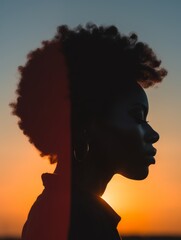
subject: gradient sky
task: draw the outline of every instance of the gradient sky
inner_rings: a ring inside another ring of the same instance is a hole
[[[104,197],[122,217],[119,229],[123,234],[181,234],[181,162],[180,158],[181,152],[181,83],[180,79],[181,67],[181,0],[77,0],[0,0],[0,109],[1,113],[0,120],[0,141],[1,145],[0,152],[0,235],[20,235],[21,229],[31,205],[43,188],[40,177],[43,172],[52,172],[55,166],[50,166],[47,159],[41,159],[37,150],[29,143],[27,139],[17,127],[17,118],[12,116],[8,103],[15,99],[14,91],[18,80],[17,67],[25,62],[26,54],[31,50],[37,48],[42,40],[50,39],[55,34],[57,25],[66,24],[73,27],[90,21],[99,24],[114,24],[124,33],[136,32],[140,40],[148,43],[156,52],[169,72],[168,77],[158,87],[147,90],[150,103],[150,111],[148,119],[153,127],[160,133],[161,139],[156,145],[158,149],[156,165],[150,167],[150,175],[145,181],[135,181],[126,179],[119,175],[114,176],[107,188]]]

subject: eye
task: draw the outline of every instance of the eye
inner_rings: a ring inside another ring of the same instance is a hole
[[[145,114],[143,110],[144,109],[138,108],[133,108],[135,109],[131,109],[130,113],[134,120],[139,124],[148,124],[148,120],[147,122]]]
[[[149,121],[142,119],[136,119],[136,122],[139,124],[148,124],[149,122]]]

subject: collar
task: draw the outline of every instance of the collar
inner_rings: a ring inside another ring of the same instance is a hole
[[[91,215],[93,213],[99,218],[104,220],[110,222],[110,224],[116,227],[121,219],[121,218],[106,201],[99,196],[93,194],[88,192],[81,189],[75,185],[73,185],[73,190],[71,191],[72,195],[71,198],[73,199],[72,206],[76,206],[77,202],[82,207],[87,208]],[[42,173],[42,178],[43,184],[46,190],[54,191],[58,189],[61,193],[60,184],[61,176],[57,174],[44,173],[43,175]]]

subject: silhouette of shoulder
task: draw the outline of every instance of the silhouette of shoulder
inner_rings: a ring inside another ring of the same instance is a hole
[[[97,240],[101,239],[110,240],[119,240],[120,238],[117,229],[117,225],[120,220],[120,218],[110,206],[101,198],[97,196],[84,191],[80,189],[75,186],[72,193],[71,220],[69,234],[69,240],[76,240],[91,239]],[[53,240],[52,236],[56,236],[57,240],[61,229],[61,224],[62,218],[59,207],[59,201],[63,194],[63,193],[59,187],[59,177],[54,174],[43,174],[42,178],[45,188],[42,193],[37,199],[33,205],[28,216],[28,218],[24,226],[22,236],[22,240],[37,239],[51,239]]]

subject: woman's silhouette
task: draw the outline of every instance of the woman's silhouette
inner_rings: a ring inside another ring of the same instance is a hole
[[[100,239],[115,240],[120,238],[116,228],[120,218],[106,202],[100,197],[104,192],[107,184],[115,173],[117,173],[131,179],[139,180],[147,178],[149,165],[155,163],[154,156],[157,150],[152,146],[159,138],[158,133],[153,130],[146,120],[148,109],[148,100],[143,88],[147,88],[161,81],[167,74],[166,70],[160,67],[161,63],[148,45],[138,41],[136,33],[126,37],[119,33],[115,26],[101,27],[89,23],[85,28],[80,26],[72,30],[63,25],[58,28],[57,35],[50,41],[43,42],[42,47],[30,53],[26,65],[19,68],[21,77],[17,91],[17,101],[11,105],[13,109],[13,113],[19,117],[19,125],[32,144],[40,151],[42,156],[48,156],[51,163],[58,162],[54,174],[44,173],[42,177],[45,188],[32,207],[22,233],[22,240],[51,240],[66,239],[73,240],[92,239],[96,240]]]

